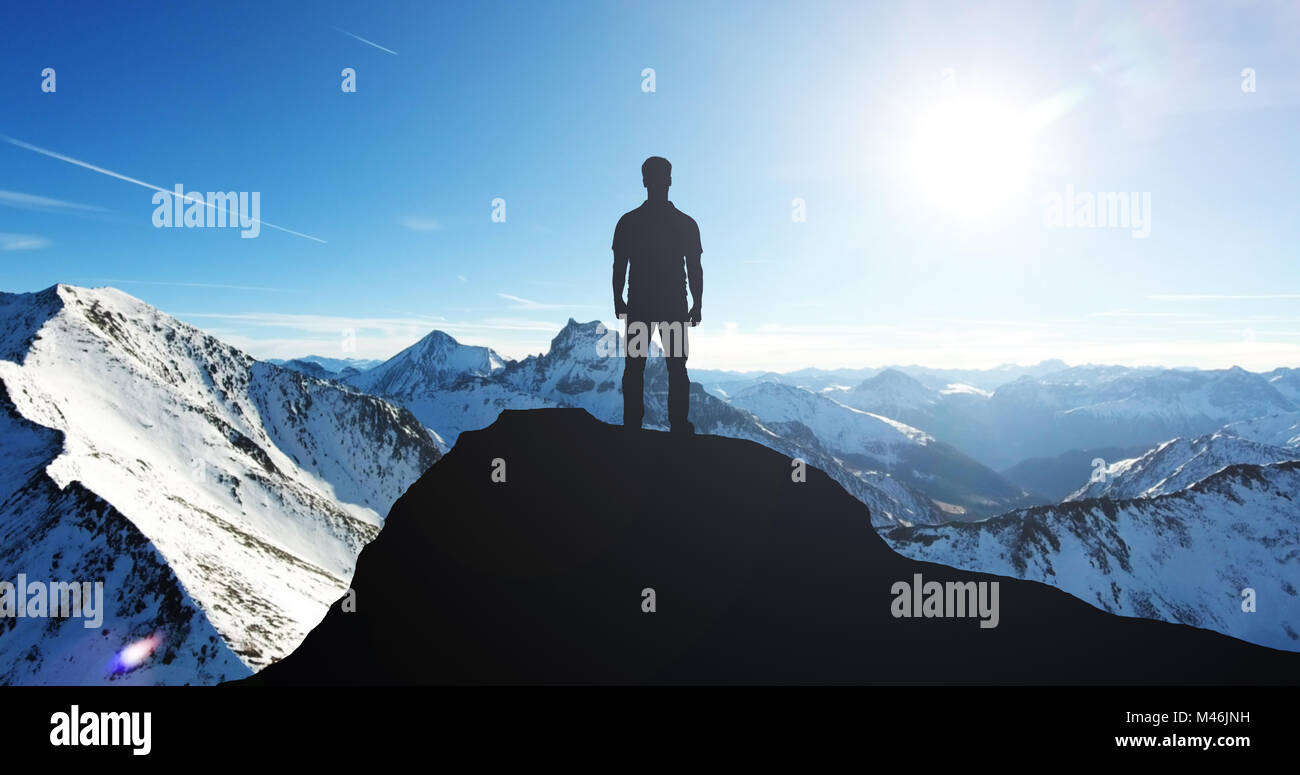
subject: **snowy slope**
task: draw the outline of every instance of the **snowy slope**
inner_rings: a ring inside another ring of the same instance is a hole
[[[807,426],[821,443],[850,469],[885,472],[916,490],[924,492],[943,505],[953,519],[986,518],[1019,506],[1031,505],[1027,493],[983,465],[920,430],[888,418],[849,407],[834,400],[825,393],[816,393],[776,382],[755,382],[732,395],[727,402],[753,414],[764,422],[797,422]]]
[[[934,441],[933,437],[923,431],[879,415],[851,408],[822,394],[815,394],[800,388],[773,382],[756,382],[729,396],[728,402],[765,419],[781,421],[798,420],[809,426],[829,448],[843,452],[879,458],[888,457],[893,446],[901,444],[926,444]]]
[[[1274,414],[1236,422],[1229,424],[1225,429],[1237,435],[1262,443],[1279,446],[1300,447],[1300,411]]]
[[[1300,462],[1233,465],[1184,490],[1154,497],[1129,500],[1089,500],[1012,512],[982,523],[896,529],[882,533],[895,550],[915,559],[1044,582],[1064,590],[1104,610],[1120,614],[1165,620],[1211,629],[1258,644],[1296,651],[1300,648],[1300,506]],[[1257,603],[1254,613],[1242,611],[1242,589],[1254,589]]]
[[[0,434],[6,454],[0,465],[0,561],[4,581],[15,583],[18,572],[31,580],[52,581],[103,580],[105,607],[100,628],[86,629],[81,619],[0,619],[0,683],[84,684],[103,680],[113,668],[119,649],[156,633],[166,633],[166,648],[143,666],[116,679],[126,683],[212,683],[249,674],[249,668],[230,649],[172,573],[165,559],[126,517],[75,481],[61,490],[43,471],[63,446],[62,433],[27,422],[18,413],[0,383]]]
[[[1154,496],[1174,492],[1190,486],[1231,465],[1246,463],[1261,465],[1284,461],[1300,459],[1300,449],[1275,446],[1245,439],[1226,430],[1191,439],[1178,438],[1162,444],[1139,457],[1113,462],[1106,467],[1100,481],[1091,482],[1064,499],[1074,501],[1105,497],[1115,500]]]
[[[195,633],[216,632],[217,642],[201,644],[208,650],[233,653],[243,670],[254,670],[290,651],[346,588],[359,550],[374,537],[391,503],[439,456],[434,441],[412,415],[384,401],[259,361],[118,291],[60,286],[35,294],[0,294],[0,375],[16,419],[4,430],[5,445],[32,445],[34,438],[58,438],[45,458],[35,458],[30,471],[10,472],[4,488],[21,492],[23,476],[54,488],[44,500],[25,505],[14,520],[9,507],[1,511],[12,526],[42,539],[6,545],[0,578],[12,580],[18,573],[59,580],[67,570],[51,565],[58,557],[94,549],[111,566],[110,549],[76,546],[86,515],[62,511],[76,492],[102,505],[101,512],[138,536],[139,551],[154,556],[163,576],[169,574]],[[22,620],[0,639],[0,664],[20,664],[5,680],[17,683],[55,680],[92,683],[106,679],[98,652],[68,623],[39,646],[51,653],[85,654],[82,660],[17,662],[15,649],[26,648],[40,620]],[[238,669],[225,661],[205,672],[180,628],[168,628],[160,653],[175,653],[179,672],[170,673],[151,662],[130,675],[131,680],[165,682],[185,673],[180,667],[194,662],[193,680],[208,681]],[[120,622],[107,637],[113,650],[148,634],[133,620]],[[125,590],[145,584],[139,576],[109,577],[107,593],[130,600]]]
[[[1293,404],[1300,408],[1300,368],[1279,368],[1263,375],[1273,387]]]

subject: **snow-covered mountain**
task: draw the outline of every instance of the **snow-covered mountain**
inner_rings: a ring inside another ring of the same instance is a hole
[[[1231,423],[1225,428],[1234,434],[1266,444],[1281,446],[1300,447],[1300,412],[1291,412],[1269,415]]]
[[[1264,375],[1272,386],[1289,401],[1300,408],[1300,368],[1278,368]]]
[[[1069,368],[1065,362],[1057,359],[1050,359],[1031,365],[1006,364],[987,369],[940,369],[918,366],[897,366],[893,368],[910,376],[930,388],[941,390],[951,385],[966,385],[983,392],[990,392],[1001,386],[1024,377],[1039,378]]]
[[[936,409],[942,400],[939,391],[927,387],[916,379],[896,369],[886,369],[849,390],[830,393],[837,401],[861,410],[892,418],[903,422],[918,421],[924,425],[933,425]]]
[[[1190,486],[1231,465],[1247,463],[1260,465],[1300,459],[1300,449],[1266,444],[1241,437],[1227,430],[1190,439],[1178,438],[1164,443],[1138,457],[1112,462],[1104,467],[1098,466],[1097,481],[1091,481],[1064,500],[1072,501],[1100,498],[1116,500],[1155,496],[1175,492]]]
[[[446,362],[468,365],[468,370],[439,369],[436,379],[423,379],[424,367],[417,360],[398,357],[371,372],[387,374],[388,384],[401,386],[400,391],[380,394],[406,408],[450,446],[462,431],[488,427],[503,409],[581,407],[605,422],[622,423],[621,383],[623,368],[621,336],[597,321],[580,323],[571,318],[544,353],[484,369],[485,361],[463,355],[456,348],[464,348],[448,335],[436,332]],[[850,453],[836,454],[814,430],[792,417],[761,419],[708,393],[697,383],[692,383],[691,418],[698,432],[754,440],[823,470],[870,507],[873,520],[880,525],[941,523],[952,519],[969,518],[964,507],[951,505],[887,471],[853,464]],[[645,427],[667,428],[667,370],[654,345],[646,373]],[[889,421],[872,420],[904,438],[917,431]],[[931,483],[921,475],[913,478],[924,487]],[[1010,487],[991,472],[987,472],[1003,486]]]
[[[1273,648],[1300,650],[1300,507],[1300,462],[1232,465],[1187,488],[1168,494],[1125,500],[1087,500],[1012,512],[984,522],[894,529],[882,533],[895,550],[917,559],[1048,583],[1110,612],[1200,626]],[[1245,589],[1254,590],[1255,612],[1243,611]]]
[[[85,629],[78,620],[8,618],[0,622],[0,683],[209,682],[246,675],[293,649],[347,588],[358,551],[375,536],[389,507],[439,455],[434,441],[413,415],[385,401],[255,359],[116,290],[58,286],[33,294],[0,294],[0,435],[7,455],[0,474],[0,580],[104,581],[109,608],[101,629]],[[157,653],[137,669],[115,678],[108,667],[121,648],[154,637]]]
[[[951,444],[991,467],[1003,470],[1029,458],[1051,458],[1073,450],[1113,447],[1148,447],[1177,436],[1191,437],[1214,432],[1227,423],[1298,410],[1282,390],[1286,375],[1262,375],[1236,368],[1206,371],[1098,366],[1079,366],[1036,377],[1026,376],[988,392],[959,382],[935,389],[896,369],[887,370],[850,389],[827,393],[841,403],[906,423]]]
[[[932,390],[944,390],[952,386],[964,386],[987,393],[1024,376],[1039,377],[1068,368],[1067,364],[1059,360],[1046,360],[1033,365],[1006,364],[986,369],[941,369],[916,365],[875,368],[845,368],[833,369],[807,368],[786,372],[698,370],[691,375],[713,393],[717,387],[729,394],[760,380],[778,382],[816,392],[848,389],[885,371],[893,370],[911,377]]]
[[[955,519],[985,518],[1022,505],[1032,505],[1027,493],[976,461],[920,430],[883,416],[848,407],[830,398],[834,394],[816,393],[776,382],[758,381],[742,389],[727,399],[730,404],[750,412],[764,422],[800,423],[808,428],[826,448],[851,470],[881,471],[936,500]]]
[[[362,373],[348,378],[345,382],[361,391],[374,394],[394,396],[416,396],[428,391],[448,387],[465,375],[486,376],[503,367],[504,359],[489,348],[463,345],[444,332],[434,331],[392,358]]]
[[[1093,462],[1099,458],[1104,461],[1119,461],[1141,456],[1150,450],[1147,445],[1133,447],[1112,447],[1076,450],[1072,450],[1050,458],[1028,458],[999,472],[1003,477],[1030,492],[1043,497],[1046,502],[1058,502],[1088,483],[1094,469]]]
[[[346,588],[358,550],[375,535],[391,503],[465,430],[487,427],[503,409],[575,405],[612,424],[621,421],[621,340],[597,322],[568,321],[545,353],[514,361],[438,332],[365,372],[324,380],[254,359],[115,290],[58,286],[36,294],[0,294],[0,440],[0,579],[104,580],[112,605],[102,629],[84,630],[78,621],[0,619],[0,682],[210,682],[246,674],[289,651]],[[1297,545],[1296,464],[1280,463],[1300,447],[1300,413],[1288,391],[1292,374],[1079,367],[1025,377],[990,392],[955,372],[926,374],[929,384],[894,368],[873,374],[852,388],[803,389],[781,374],[739,374],[720,398],[693,383],[691,417],[699,432],[753,440],[824,471],[871,509],[873,522],[905,553],[953,565],[1044,580],[1113,611],[1198,624],[1271,645],[1294,638],[1295,557],[1277,547]],[[1148,445],[1212,423],[1212,427],[1114,465],[1102,499],[1013,511],[978,524],[959,525],[1026,505],[1026,492],[965,454],[967,446],[1017,461],[1025,449],[1085,449],[1088,438],[1157,438]],[[1221,588],[1244,579],[1275,607],[1244,624],[1224,610]],[[646,367],[646,425],[666,428],[667,369],[657,356]],[[124,646],[157,637],[158,654],[134,671],[111,678],[106,667]]]
[[[890,449],[899,444],[928,444],[935,440],[928,433],[883,416],[849,407],[824,395],[776,382],[756,382],[727,397],[728,402],[753,413],[761,418],[782,421],[798,420],[809,426],[830,448],[847,453],[880,459],[889,455]]]
[[[311,355],[288,360],[271,359],[267,362],[318,378],[340,380],[354,376],[381,364],[383,360],[340,358],[330,358],[322,356]]]

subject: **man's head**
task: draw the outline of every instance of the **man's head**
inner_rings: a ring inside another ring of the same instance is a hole
[[[653,156],[646,159],[642,166],[643,184],[653,199],[656,193],[664,197],[671,184],[671,163],[663,157]]]

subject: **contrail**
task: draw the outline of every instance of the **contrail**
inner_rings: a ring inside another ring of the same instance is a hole
[[[291,293],[296,291],[278,288],[238,285],[206,283],[134,280],[110,278],[95,278],[90,282],[103,282],[111,285],[126,284],[139,284],[157,286],[183,287],[273,292],[280,293]]]
[[[175,192],[86,162],[0,134],[0,140],[25,149],[115,178],[173,196]],[[252,219],[260,224],[286,233],[327,244],[325,240],[258,219]],[[214,204],[207,203],[204,198],[185,194],[182,198],[188,201],[201,203],[212,209],[217,209]]]
[[[366,44],[396,56],[398,56],[397,52],[380,45],[342,29],[337,27],[332,27],[337,31]]]

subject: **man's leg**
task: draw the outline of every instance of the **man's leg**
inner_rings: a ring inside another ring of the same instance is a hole
[[[641,428],[644,412],[644,372],[649,349],[649,342],[652,331],[646,322],[628,320],[625,335],[625,365],[622,383],[624,406],[624,425],[633,428]]]
[[[668,407],[670,425],[673,431],[692,432],[693,428],[688,419],[689,413],[690,388],[686,365],[688,350],[688,322],[675,322],[661,323],[659,330],[664,349],[669,382]]]

